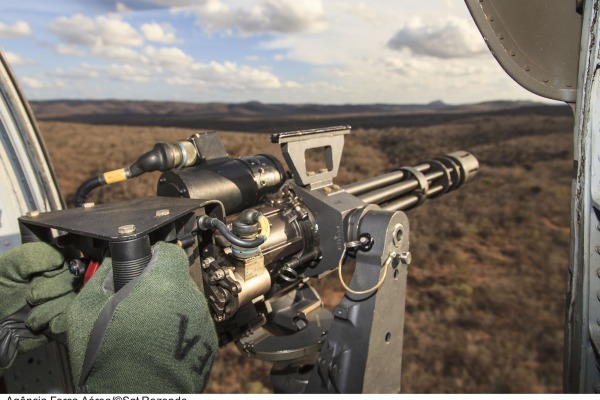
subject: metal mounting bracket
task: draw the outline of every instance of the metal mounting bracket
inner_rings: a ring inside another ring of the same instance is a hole
[[[311,190],[321,188],[332,184],[332,179],[337,176],[344,144],[344,135],[349,134],[351,127],[346,125],[323,128],[272,134],[271,139],[272,143],[276,143],[280,144],[283,155],[294,177],[295,182],[300,186],[308,186]],[[317,149],[323,147],[325,154],[326,169],[319,171],[307,171],[306,160],[306,151],[312,149]]]

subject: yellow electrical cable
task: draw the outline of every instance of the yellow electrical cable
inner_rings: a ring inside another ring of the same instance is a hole
[[[359,295],[362,294],[366,294],[376,290],[382,285],[386,277],[388,268],[394,258],[391,252],[384,264],[384,272],[382,276],[376,285],[371,288],[367,290],[361,291],[356,291],[352,289],[344,282],[342,274],[342,261],[345,255],[346,249],[345,249],[340,259],[338,267],[338,273],[339,279],[343,287],[350,293]]]

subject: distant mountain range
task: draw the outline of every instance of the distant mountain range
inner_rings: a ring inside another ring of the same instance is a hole
[[[467,115],[480,114],[522,114],[526,113],[555,115],[572,113],[567,106],[557,106],[525,101],[499,101],[458,105],[448,105],[439,100],[426,104],[364,104],[332,105],[310,104],[267,104],[254,101],[242,103],[201,103],[115,100],[52,100],[48,101],[32,101],[31,105],[38,120],[103,124],[149,126],[166,126],[205,129],[234,130],[253,132],[277,132],[283,129],[301,129],[319,126],[347,124],[357,127],[376,128],[387,126],[420,126],[463,118]]]

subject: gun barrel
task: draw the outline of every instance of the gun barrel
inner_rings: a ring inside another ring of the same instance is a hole
[[[464,151],[459,151],[423,162],[414,167],[403,167],[391,172],[351,184],[344,187],[347,192],[358,197],[366,203],[375,204],[387,210],[406,210],[422,204],[426,199],[438,197],[456,189],[471,180],[477,174],[479,167],[478,161],[471,153]]]
[[[405,173],[400,170],[394,171],[377,176],[353,183],[345,186],[344,188],[349,194],[358,195],[401,181],[405,177]],[[421,172],[425,172],[429,168],[429,164],[421,164],[414,167]]]

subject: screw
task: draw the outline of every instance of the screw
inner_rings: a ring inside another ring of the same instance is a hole
[[[332,186],[333,190],[337,190],[336,191],[341,189],[341,187],[339,185],[335,184]]]
[[[327,186],[328,187],[324,187],[323,190],[324,193],[331,193],[332,191],[331,187]]]
[[[80,276],[84,275],[87,268],[86,264],[81,260],[79,259],[71,259],[69,263],[69,270],[72,274],[76,276]]]
[[[39,216],[40,214],[41,213],[37,210],[33,210],[26,213],[27,218],[28,217],[35,218]]]
[[[82,208],[88,209],[86,208],[92,208],[96,205],[95,204],[94,202],[86,202],[82,204]]]
[[[118,227],[118,231],[119,235],[128,235],[134,233],[136,230],[136,226],[132,224],[128,225],[125,225]]]
[[[214,279],[217,281],[221,280],[225,278],[225,272],[223,270],[219,269],[220,270],[216,270],[214,274]]]
[[[408,265],[410,264],[412,260],[412,256],[410,252],[401,252],[398,257],[402,263]]]
[[[206,257],[202,262],[202,267],[205,269],[209,267],[214,260],[215,262],[214,258],[210,257]],[[205,249],[206,251],[208,250],[206,249]]]
[[[307,326],[307,322],[304,320],[300,318],[294,318],[294,323],[297,329],[299,330],[303,330]]]
[[[170,210],[168,209],[160,209],[162,210],[157,210],[155,214],[155,217],[159,217],[168,216],[170,214]]]

